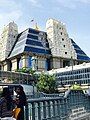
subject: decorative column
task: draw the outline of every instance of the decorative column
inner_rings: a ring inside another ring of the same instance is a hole
[[[12,60],[11,59],[12,65],[12,71],[18,70],[17,69],[17,59],[16,58]]]
[[[10,61],[4,61],[2,67],[1,65],[2,69],[2,70],[6,71],[10,71]]]
[[[4,71],[8,71],[8,67],[7,62],[4,62],[3,65],[3,69]]]
[[[63,68],[63,59],[61,57],[60,62],[60,68]]]
[[[4,70],[4,66],[3,63],[0,63],[0,70]]]
[[[21,57],[22,61],[22,69],[24,67],[28,67],[28,56],[26,55],[24,55]]]

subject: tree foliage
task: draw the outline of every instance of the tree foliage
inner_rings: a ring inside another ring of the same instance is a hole
[[[28,74],[33,75],[34,75],[35,71],[36,70],[32,70],[32,68],[28,68],[24,67],[15,71],[17,72],[28,73]]]
[[[27,81],[27,77],[24,81],[20,81],[24,83],[25,81],[25,84],[28,80],[28,84],[32,82],[30,80],[31,79],[35,80],[35,70],[32,70],[32,68],[28,68],[24,67],[20,69],[15,70],[17,71],[15,72],[25,73],[30,74],[28,75],[32,75],[31,76],[30,79],[29,78]]]
[[[39,77],[38,79],[37,86],[37,87],[40,92],[51,93],[55,93],[56,91],[56,81],[54,76],[52,75],[47,75],[42,73]]]

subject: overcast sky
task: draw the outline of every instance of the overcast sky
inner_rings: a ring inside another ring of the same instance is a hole
[[[67,29],[69,36],[69,37],[73,38],[73,39],[86,54],[90,57],[90,0],[0,0],[0,34],[4,25],[7,25],[9,22],[14,21],[17,23],[19,30],[20,31],[21,31],[29,27],[32,27],[32,23],[30,22],[33,18],[34,20],[34,21],[38,23],[40,30],[45,30],[45,25],[48,18],[53,18],[63,22],[66,24]]]

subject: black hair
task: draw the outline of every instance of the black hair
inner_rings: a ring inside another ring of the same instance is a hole
[[[20,91],[18,94],[23,94],[24,92],[23,87],[20,85],[16,87],[15,90],[16,92],[18,88]]]
[[[19,100],[20,98],[22,102],[19,104],[22,104],[24,107],[26,103],[26,96],[22,86],[20,85],[16,88],[20,90],[17,94],[19,95]],[[18,97],[18,96],[17,95],[17,97]]]
[[[21,90],[19,91],[23,91],[23,87],[19,85],[19,87],[17,87]]]
[[[12,100],[10,92],[8,87],[4,87],[6,88],[3,88],[3,91],[1,97],[4,97],[6,100],[7,110],[10,110],[12,106]]]

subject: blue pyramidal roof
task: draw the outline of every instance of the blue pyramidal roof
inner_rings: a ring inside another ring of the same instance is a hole
[[[86,55],[84,51],[82,51],[80,47],[71,39],[71,41],[75,51],[76,51],[77,55],[77,60],[84,61],[90,61],[90,58]]]
[[[11,53],[9,57],[10,58],[20,54],[24,52],[28,52],[41,54],[45,54],[50,55],[51,53],[50,54],[49,44],[47,40],[47,36],[45,32],[40,31],[30,28],[28,29],[27,29],[21,33],[19,35],[18,39],[16,41],[15,45],[14,45]]]
[[[9,58],[11,58],[18,55],[23,53],[25,52],[30,53],[47,55],[51,55],[50,49],[49,48],[49,44],[47,40],[47,36],[46,32],[40,31],[30,28],[27,29],[19,34],[15,43],[10,54],[9,53]],[[77,54],[77,60],[84,61],[90,61],[90,59],[81,49],[75,42],[71,39],[72,44]]]

